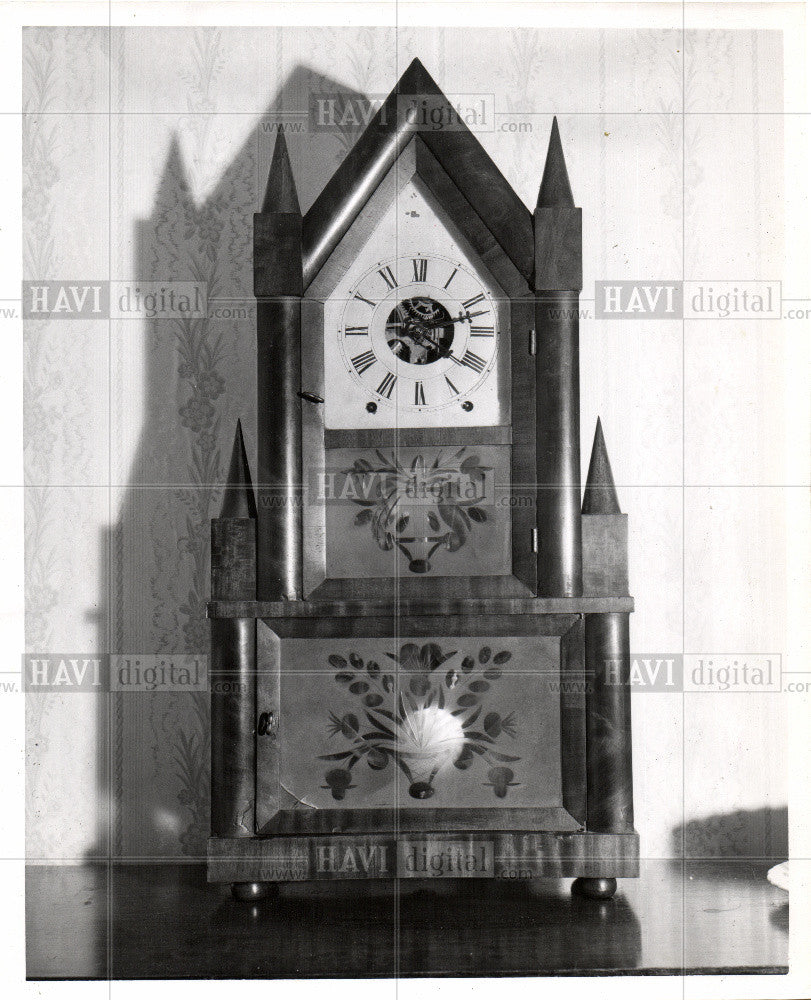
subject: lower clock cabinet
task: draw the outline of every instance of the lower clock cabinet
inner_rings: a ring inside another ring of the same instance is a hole
[[[627,614],[478,614],[354,617],[219,618],[212,623],[212,837],[209,847],[209,880],[233,883],[251,899],[263,883],[348,878],[491,877],[498,878],[577,877],[585,893],[604,898],[612,893],[616,878],[637,876],[639,853],[631,802],[630,701],[627,680]]]

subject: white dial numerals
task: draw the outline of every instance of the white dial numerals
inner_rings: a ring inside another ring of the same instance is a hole
[[[429,411],[457,405],[468,411],[476,404],[471,397],[493,371],[497,355],[498,327],[494,302],[480,280],[463,265],[440,257],[419,254],[382,261],[367,271],[349,292],[337,337],[346,369],[368,396],[367,410],[374,413],[378,404],[396,406],[398,410]]]

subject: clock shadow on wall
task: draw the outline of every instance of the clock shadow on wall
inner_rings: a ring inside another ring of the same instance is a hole
[[[195,150],[205,157],[205,141],[191,123],[184,134],[184,156],[177,133],[172,133],[155,188],[153,214],[134,223],[136,278],[147,281],[204,281],[222,316],[188,322],[160,319],[119,325],[123,358],[127,358],[127,337],[139,339],[143,361],[141,415],[128,411],[122,397],[112,399],[121,426],[141,419],[139,442],[129,469],[122,472],[123,497],[115,524],[101,539],[108,575],[100,581],[100,599],[92,617],[99,622],[97,647],[120,653],[208,653],[211,633],[204,609],[210,594],[210,518],[220,510],[236,421],[240,418],[249,442],[255,438],[256,306],[252,285],[252,217],[261,202],[276,136],[276,124],[302,120],[290,110],[307,112],[309,93],[326,92],[355,102],[363,96],[302,65],[294,69],[205,199],[196,203],[192,195]],[[112,804],[110,829],[100,828],[97,843],[88,856],[203,856],[209,832],[210,729],[208,692],[132,692],[99,701],[96,773],[100,802]],[[288,137],[295,161],[302,163],[299,182],[302,198],[314,198],[356,140],[359,133],[307,131]],[[123,366],[112,374],[124,381],[131,377]]]

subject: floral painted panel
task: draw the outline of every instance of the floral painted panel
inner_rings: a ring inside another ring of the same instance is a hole
[[[280,776],[285,791],[302,804],[318,808],[413,807],[551,806],[561,803],[558,670],[559,640],[551,637],[401,638],[393,639],[344,638],[283,641],[282,650],[281,707],[282,752]]]
[[[363,578],[399,575],[403,577],[502,575],[511,574],[510,502],[510,446],[488,446],[362,449],[341,449],[327,452],[327,475],[311,482],[311,501],[326,504],[327,576]]]

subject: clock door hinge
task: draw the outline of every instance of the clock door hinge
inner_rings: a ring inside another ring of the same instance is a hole
[[[532,328],[529,332],[529,354],[533,357],[536,353],[536,330]]]
[[[537,554],[538,550],[538,531],[537,527],[531,529],[532,552]]]

